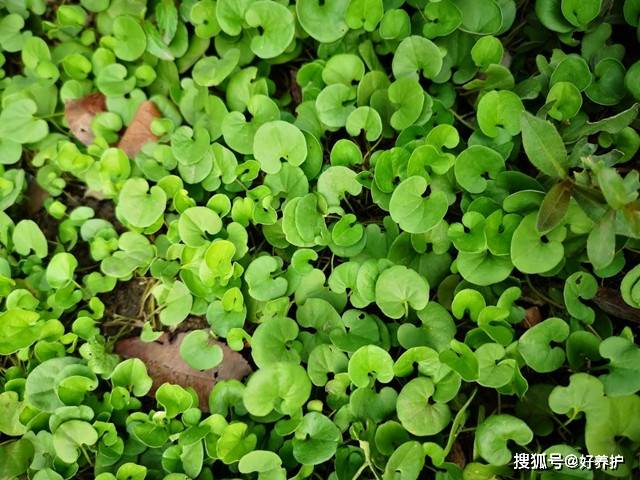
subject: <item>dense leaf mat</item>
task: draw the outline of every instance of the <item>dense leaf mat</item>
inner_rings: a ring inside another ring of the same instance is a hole
[[[83,0],[77,1],[1,0],[0,5],[0,356],[0,479],[314,479],[441,480],[633,478],[638,473],[640,433],[640,351],[633,337],[640,321],[640,217],[637,119],[640,97],[640,0]],[[541,469],[540,460],[573,455],[599,459],[590,469]]]

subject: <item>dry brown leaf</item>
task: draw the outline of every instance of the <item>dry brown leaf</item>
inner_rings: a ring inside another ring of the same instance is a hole
[[[290,70],[290,87],[291,95],[295,105],[299,105],[302,101],[302,92],[300,87],[297,81],[297,70]]]
[[[457,465],[462,469],[464,469],[466,462],[466,458],[463,447],[458,439],[453,443],[452,449],[446,459],[446,460],[453,463]]]
[[[75,100],[70,100],[65,103],[65,118],[70,129],[74,136],[84,144],[88,145],[92,143],[94,139],[94,135],[91,126],[92,121],[96,114],[106,110],[106,104],[105,97],[100,91]]]
[[[50,197],[50,194],[45,190],[33,179],[28,182],[28,188],[25,196],[26,198],[25,208],[28,216],[32,216],[37,212],[42,209],[46,200]]]
[[[216,368],[203,371],[194,370],[182,360],[179,353],[180,345],[185,336],[188,332],[179,333],[172,341],[167,333],[163,334],[156,342],[147,343],[143,342],[137,337],[133,337],[119,341],[115,347],[115,352],[125,358],[138,358],[146,364],[148,372],[154,381],[150,394],[154,393],[160,385],[167,382],[193,388],[198,394],[200,402],[200,409],[208,411],[208,397],[211,390],[217,381],[222,380],[235,379],[239,380],[247,376],[252,371],[250,365],[241,354],[232,350],[225,343],[215,342],[223,349],[223,363]]]
[[[599,288],[593,301],[603,311],[608,314],[621,319],[636,323],[640,323],[640,309],[634,308],[626,303],[622,298],[618,289],[606,288]]]
[[[133,158],[139,152],[143,145],[149,142],[158,140],[158,137],[151,132],[151,123],[153,119],[162,117],[156,106],[150,101],[143,101],[139,107],[132,121],[122,136],[117,146],[126,152],[129,158]]]
[[[107,198],[103,192],[89,189],[85,189],[83,196],[85,198],[91,198],[100,201],[107,199]]]
[[[530,328],[534,326],[542,321],[542,315],[539,308],[537,306],[533,306],[526,309],[525,313],[525,317],[522,322],[522,326],[526,328]]]

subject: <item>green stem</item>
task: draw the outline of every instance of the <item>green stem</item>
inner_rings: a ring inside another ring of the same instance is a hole
[[[355,473],[352,478],[352,480],[357,480],[365,469],[369,467],[368,463],[365,460],[361,466]]]
[[[48,115],[40,116],[35,118],[37,118],[43,120],[64,116],[65,112],[55,112],[55,113]]]
[[[566,433],[571,434],[571,433],[558,416],[553,413],[551,413],[551,416],[554,421],[560,426],[561,430],[562,431],[563,431]],[[559,432],[561,433],[561,437],[562,436],[562,432]]]
[[[465,403],[457,413],[452,423],[452,426],[449,435],[447,443],[444,449],[443,454],[444,458],[446,458],[450,452],[457,437],[463,430],[465,420],[466,411],[470,405],[474,398],[477,393],[477,388],[476,388]]]
[[[85,448],[84,449],[84,445],[80,444],[79,447],[88,464],[93,467],[93,463]]]
[[[538,296],[543,300],[559,309],[563,309],[566,308],[562,305],[556,302],[552,299],[538,290],[532,283],[529,276],[527,274],[525,277],[528,285],[534,293]]]
[[[359,441],[360,448],[363,450],[365,457],[365,465],[370,469],[374,476],[376,480],[380,480],[380,479],[376,471],[374,466],[371,461],[370,454],[369,443],[365,441]],[[358,478],[354,476],[353,479]]]
[[[246,192],[250,191],[249,190],[240,180],[236,178],[235,180],[234,178],[234,182],[241,186],[245,191]]]
[[[572,415],[567,421],[562,424],[563,427],[567,427],[567,425],[568,425],[575,420],[579,412],[575,411]]]
[[[454,110],[453,109],[449,109],[449,110],[457,121],[458,121],[471,130],[475,130],[475,127],[461,116]]]
[[[599,339],[601,340],[602,338],[598,332],[590,325],[585,325],[585,328],[591,332],[593,334]]]
[[[343,197],[343,201],[344,201],[351,211],[351,212],[355,212],[354,208],[352,206],[349,202],[345,195],[344,199]]]

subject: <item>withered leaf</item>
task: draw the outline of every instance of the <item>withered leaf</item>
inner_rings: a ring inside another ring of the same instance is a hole
[[[139,152],[143,145],[149,142],[158,140],[158,137],[151,132],[151,123],[153,119],[162,117],[156,106],[150,101],[143,101],[140,105],[132,121],[123,134],[117,146],[126,152],[129,158],[133,158]]]
[[[49,193],[45,190],[37,183],[35,179],[30,179],[28,184],[28,188],[25,196],[26,198],[25,208],[28,215],[31,216],[37,212],[42,209],[46,200],[50,197]]]
[[[91,126],[92,121],[96,114],[106,110],[106,105],[105,96],[99,92],[95,92],[79,99],[66,101],[65,104],[65,118],[70,130],[76,138],[86,145],[92,144],[94,136]]]
[[[635,323],[640,323],[640,309],[637,309],[630,306],[623,300],[618,289],[606,288],[599,288],[599,289],[594,299],[593,300],[598,307],[606,313],[612,316]]]
[[[446,460],[457,465],[463,470],[466,465],[466,458],[463,447],[460,441],[456,440],[453,445],[451,450]]]
[[[522,326],[526,328],[530,328],[534,326],[542,321],[542,315],[539,308],[537,306],[533,306],[526,309],[525,313],[525,317],[522,322]]]
[[[208,410],[208,397],[211,390],[217,381],[222,380],[235,379],[239,380],[247,376],[252,371],[250,365],[241,354],[232,350],[225,344],[221,342],[215,342],[222,348],[224,357],[222,364],[215,368],[203,371],[194,370],[182,360],[179,353],[180,345],[188,332],[181,332],[172,341],[167,333],[163,334],[156,342],[147,343],[143,342],[137,337],[127,338],[116,343],[115,352],[125,358],[138,358],[146,364],[148,372],[154,381],[150,394],[154,393],[160,385],[166,382],[192,388],[197,392],[202,410]]]

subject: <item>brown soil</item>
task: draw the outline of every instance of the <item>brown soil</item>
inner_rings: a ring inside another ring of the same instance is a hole
[[[105,305],[105,320],[108,321],[117,316],[125,317],[142,320],[141,315],[143,311],[142,305],[142,301],[149,284],[150,278],[139,277],[135,277],[127,282],[119,282],[112,291],[101,295],[101,299]]]
[[[64,198],[70,210],[71,209],[81,206],[91,207],[95,213],[95,218],[100,218],[110,222],[118,232],[123,232],[124,228],[116,218],[115,213],[115,205],[113,199],[101,199],[87,194],[86,187],[79,183],[69,182],[65,190],[69,193],[69,197]]]

